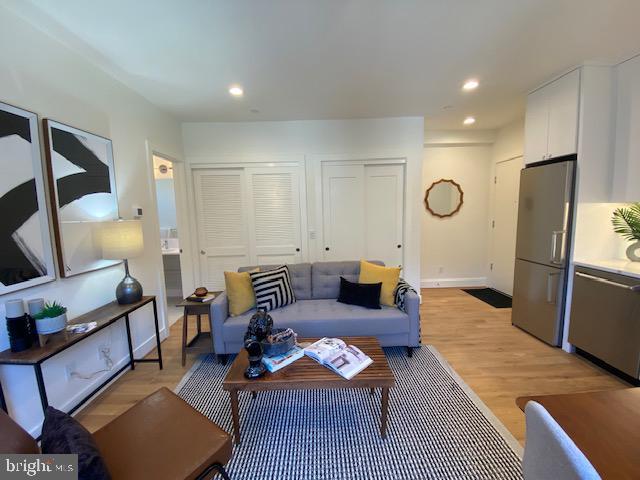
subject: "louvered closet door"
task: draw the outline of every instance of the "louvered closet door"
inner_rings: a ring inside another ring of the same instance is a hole
[[[269,264],[297,263],[301,261],[301,220],[300,177],[298,167],[267,167],[263,168],[245,168],[249,198],[249,216],[250,248],[254,264],[262,265]]]
[[[365,198],[364,165],[324,165],[323,170],[323,179],[322,183],[323,197],[323,249],[324,259],[329,261],[356,260],[365,256]]]
[[[388,266],[402,266],[403,258],[403,237],[404,165],[365,165],[365,180],[366,202],[365,214],[366,220],[365,232],[366,242],[366,251],[365,258],[383,261]]]
[[[224,170],[220,169],[194,170],[194,183],[199,237],[201,281],[209,290],[217,291],[225,289],[224,271],[236,271],[239,266],[251,264],[249,239],[245,172],[241,169]]]

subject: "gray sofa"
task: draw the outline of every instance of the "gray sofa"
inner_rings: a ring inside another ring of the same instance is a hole
[[[380,310],[371,309],[337,302],[341,276],[350,281],[357,282],[359,275],[359,262],[355,261],[288,264],[292,280],[292,285],[296,298],[296,303],[269,312],[276,327],[290,327],[301,337],[317,337],[374,336],[378,338],[382,346],[406,346],[410,356],[413,348],[420,345],[419,324],[420,320],[418,295],[410,291],[405,298],[406,313],[396,307],[383,306]],[[224,355],[239,352],[243,346],[243,339],[251,316],[255,313],[255,309],[234,317],[229,316],[227,295],[224,291],[210,304],[210,319],[214,352],[219,355]],[[273,266],[259,266],[264,271],[277,267]],[[239,271],[246,271],[257,267],[242,267]]]

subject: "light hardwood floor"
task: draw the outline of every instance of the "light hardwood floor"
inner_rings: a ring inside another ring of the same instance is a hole
[[[550,347],[511,325],[510,320],[510,309],[496,309],[457,289],[424,289],[421,310],[423,343],[434,345],[452,366],[520,442],[524,441],[524,416],[515,403],[515,397],[534,394],[566,393],[627,387],[628,385],[577,356],[568,354],[557,348]],[[162,386],[173,389],[195,361],[196,354],[188,354],[186,367],[180,365],[181,319],[171,327],[171,336],[163,342],[164,371],[159,371],[156,364],[138,364],[135,371],[126,373],[78,414],[77,418],[90,430],[95,430],[123,412],[137,401]],[[199,344],[208,348],[208,340]],[[196,323],[191,318],[190,327]]]

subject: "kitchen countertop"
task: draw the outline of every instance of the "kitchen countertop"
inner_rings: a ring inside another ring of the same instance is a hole
[[[633,262],[622,259],[611,259],[605,260],[601,259],[595,260],[590,260],[580,259],[573,262],[575,266],[585,267],[628,276],[640,279],[640,262]]]

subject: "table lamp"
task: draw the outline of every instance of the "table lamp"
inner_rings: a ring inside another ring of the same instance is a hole
[[[141,222],[137,220],[117,220],[119,221],[105,222],[101,225],[102,255],[103,259],[116,260],[123,260],[125,269],[125,277],[118,285],[116,289],[116,297],[119,304],[129,304],[134,303],[142,299],[143,290],[141,284],[134,278],[130,276],[128,264],[128,259],[140,256],[143,252],[143,235]]]

